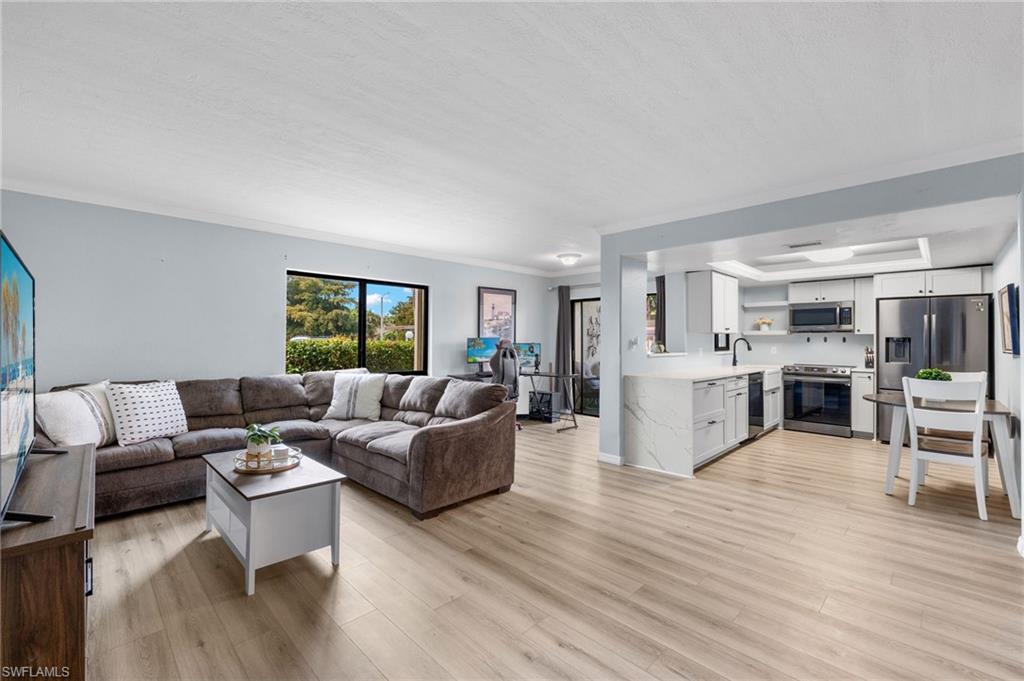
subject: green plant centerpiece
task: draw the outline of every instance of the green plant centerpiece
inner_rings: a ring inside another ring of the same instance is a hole
[[[951,375],[947,372],[937,368],[926,368],[918,371],[915,378],[924,380],[943,381],[951,381],[952,379]]]
[[[272,445],[283,441],[280,435],[277,427],[267,428],[261,424],[250,424],[246,429],[247,453],[250,456],[262,457],[266,458],[270,457]]]

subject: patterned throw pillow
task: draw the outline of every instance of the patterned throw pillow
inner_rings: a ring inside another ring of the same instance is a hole
[[[173,436],[187,432],[187,422],[181,399],[176,386],[172,380],[141,384],[107,384],[107,395],[114,420],[118,445],[123,446],[139,443],[155,438]]]
[[[327,419],[350,420],[357,419],[379,420],[381,411],[381,402],[387,374],[348,373],[339,372],[335,375],[332,402],[323,418]]]
[[[54,444],[60,447],[85,444],[93,444],[100,448],[116,442],[115,426],[106,395],[107,380],[99,383],[36,395],[36,421],[41,429]]]

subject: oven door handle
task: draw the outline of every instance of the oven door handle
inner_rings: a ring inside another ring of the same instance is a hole
[[[798,382],[809,383],[818,383],[839,384],[852,385],[852,380],[848,378],[814,377],[793,377],[789,378],[784,378],[784,384],[794,384]]]

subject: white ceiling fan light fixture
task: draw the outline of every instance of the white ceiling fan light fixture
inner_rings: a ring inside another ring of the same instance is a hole
[[[851,259],[855,254],[854,248],[844,246],[842,247],[837,247],[804,252],[804,256],[808,260],[815,263],[832,263],[841,262]]]
[[[556,257],[563,265],[568,267],[574,265],[582,258],[582,254],[578,253],[564,253],[556,255]]]

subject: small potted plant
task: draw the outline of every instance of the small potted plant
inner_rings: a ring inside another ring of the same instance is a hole
[[[951,375],[947,372],[937,368],[926,368],[921,370],[916,374],[915,378],[924,380],[943,381],[951,381],[952,379]]]
[[[262,462],[267,462],[271,460],[273,444],[283,442],[277,427],[267,428],[260,424],[250,424],[246,430],[246,439],[247,443],[246,458],[247,467],[258,468]]]
[[[770,318],[763,316],[756,320],[755,319],[755,324],[761,332],[765,332],[770,331],[774,320]]]

